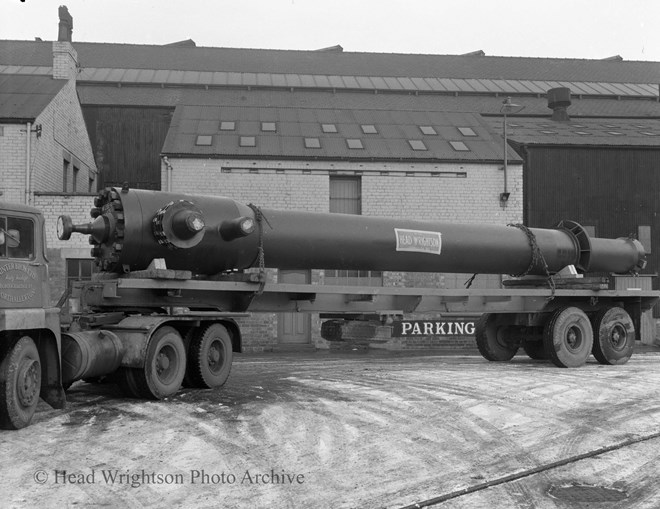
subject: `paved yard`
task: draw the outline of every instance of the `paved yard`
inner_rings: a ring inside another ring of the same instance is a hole
[[[444,508],[564,508],[575,507],[658,508],[660,501],[657,473],[660,469],[660,352],[637,353],[626,366],[602,366],[593,362],[580,369],[563,369],[519,356],[510,363],[489,363],[476,355],[462,355],[321,352],[301,354],[238,355],[228,385],[217,391],[184,390],[162,403],[123,399],[115,386],[76,383],[69,392],[70,406],[63,412],[41,405],[32,426],[16,432],[0,432],[2,507],[226,507],[359,508],[403,507],[417,503]]]

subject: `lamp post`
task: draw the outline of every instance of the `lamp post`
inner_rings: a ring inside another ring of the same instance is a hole
[[[504,189],[502,193],[500,193],[500,201],[503,207],[505,207],[510,195],[508,191],[508,159],[507,155],[508,145],[507,118],[507,114],[518,113],[525,107],[511,102],[511,97],[507,97],[504,102],[499,112],[503,113],[503,159],[504,163],[503,167],[504,175]]]

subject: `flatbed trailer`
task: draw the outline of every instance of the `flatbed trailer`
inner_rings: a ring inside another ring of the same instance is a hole
[[[106,188],[95,199],[89,224],[76,225],[65,215],[58,222],[58,236],[66,241],[75,231],[89,236],[92,255],[100,270],[93,280],[75,284],[67,306],[51,306],[44,216],[37,208],[0,203],[0,427],[14,429],[28,426],[40,397],[56,409],[66,405],[65,389],[77,380],[114,379],[130,397],[161,399],[176,393],[180,387],[217,388],[229,377],[234,352],[243,351],[241,331],[237,319],[252,313],[304,312],[322,314],[322,336],[331,341],[343,341],[342,327],[347,321],[366,320],[387,325],[392,320],[420,314],[478,316],[475,338],[481,354],[490,361],[509,361],[521,347],[533,358],[547,358],[559,367],[580,367],[592,353],[603,364],[623,364],[629,359],[640,330],[640,315],[654,305],[660,294],[652,291],[614,290],[572,279],[559,281],[559,274],[572,265],[581,273],[636,273],[646,265],[643,247],[636,239],[592,239],[579,224],[566,220],[553,229],[536,229],[518,225],[460,225],[428,221],[270,210],[220,197],[180,195],[124,188]],[[280,269],[334,269],[513,274],[526,286],[513,288],[449,290],[440,288],[346,287],[268,283],[265,268]]]

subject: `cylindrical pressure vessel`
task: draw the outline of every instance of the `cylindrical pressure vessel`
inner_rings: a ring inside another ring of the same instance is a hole
[[[571,264],[583,272],[635,272],[644,268],[645,256],[641,243],[632,239],[591,239],[580,225],[566,220],[553,230],[486,224],[454,224],[430,220],[375,217],[354,215],[261,209],[223,197],[184,195],[154,191],[109,188],[100,193],[92,210],[93,221],[85,225],[73,225],[69,217],[61,216],[58,226],[60,239],[68,239],[72,232],[89,233],[93,256],[102,270],[120,272],[144,269],[156,258],[164,258],[168,268],[207,274],[259,266],[284,269],[342,269],[361,270],[545,275],[557,272]]]

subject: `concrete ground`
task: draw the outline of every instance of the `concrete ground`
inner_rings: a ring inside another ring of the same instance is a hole
[[[324,352],[238,355],[229,381],[222,390],[197,391],[185,389],[167,401],[147,402],[122,398],[115,386],[75,383],[70,392],[67,410],[53,410],[41,403],[32,426],[16,432],[0,431],[1,506],[16,508],[88,507],[301,508],[390,508],[430,506],[448,508],[659,508],[660,488],[657,482],[660,460],[660,350],[645,346],[625,366],[602,366],[593,361],[580,369],[562,369],[518,355],[511,363],[489,363],[473,352],[451,353]]]

